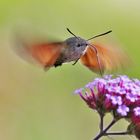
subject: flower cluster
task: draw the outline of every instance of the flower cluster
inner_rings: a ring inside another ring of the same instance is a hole
[[[83,88],[76,90],[75,93],[80,95],[81,98],[87,103],[89,107],[97,111],[97,112],[102,111],[105,115],[105,113],[110,112],[114,115],[113,116],[120,118],[125,118],[134,124],[136,124],[140,123],[140,80],[136,79],[130,79],[128,76],[124,75],[120,75],[116,77],[114,77],[111,75],[107,75],[101,78],[97,78],[93,81],[89,83]]]

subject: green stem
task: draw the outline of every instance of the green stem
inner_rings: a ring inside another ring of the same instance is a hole
[[[100,134],[103,130],[104,126],[104,122],[103,117],[104,119],[104,114],[103,113],[99,113],[100,117]]]
[[[110,132],[103,134],[107,136],[112,135],[126,135],[131,134],[127,131],[125,132]]]
[[[100,137],[105,136],[105,133],[118,121],[115,119],[113,119],[111,123],[101,132],[92,140],[98,140]]]

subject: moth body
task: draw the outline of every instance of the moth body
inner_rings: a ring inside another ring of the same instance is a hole
[[[78,60],[84,53],[87,47],[88,43],[87,41],[79,37],[73,37],[69,38],[64,41],[64,44],[66,47],[62,49],[62,53],[61,51],[60,55],[56,61],[54,65],[55,67],[61,65],[63,64],[61,63],[64,63]]]

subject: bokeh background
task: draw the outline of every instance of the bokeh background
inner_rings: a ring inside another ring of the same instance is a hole
[[[91,140],[96,135],[98,131],[97,127],[99,122],[97,114],[88,108],[82,100],[78,96],[73,94],[73,91],[77,88],[82,87],[87,83],[95,78],[97,75],[91,72],[83,66],[79,64],[73,66],[70,64],[57,69],[53,68],[47,72],[45,72],[41,69],[37,67],[27,63],[14,54],[10,46],[9,33],[13,26],[15,27],[20,25],[33,28],[45,36],[49,36],[63,40],[71,36],[66,30],[67,26],[75,33],[83,37],[88,38],[96,34],[112,29],[114,35],[131,57],[133,60],[133,65],[121,73],[127,74],[131,77],[135,77],[140,78],[140,62],[139,64],[140,56],[140,0],[86,0],[38,0],[1,0],[0,3],[0,139],[3,140],[80,140]],[[115,130],[119,130],[123,129],[128,125],[124,120],[112,129]],[[131,139],[136,139],[127,136],[125,137],[119,137],[120,140]],[[105,121],[109,122],[112,117],[108,115]],[[113,138],[117,140],[118,136]]]

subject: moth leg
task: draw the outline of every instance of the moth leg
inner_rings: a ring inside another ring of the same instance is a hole
[[[62,63],[55,63],[54,66],[55,68],[62,65]]]
[[[80,58],[79,58],[71,65],[74,65],[78,62]]]

